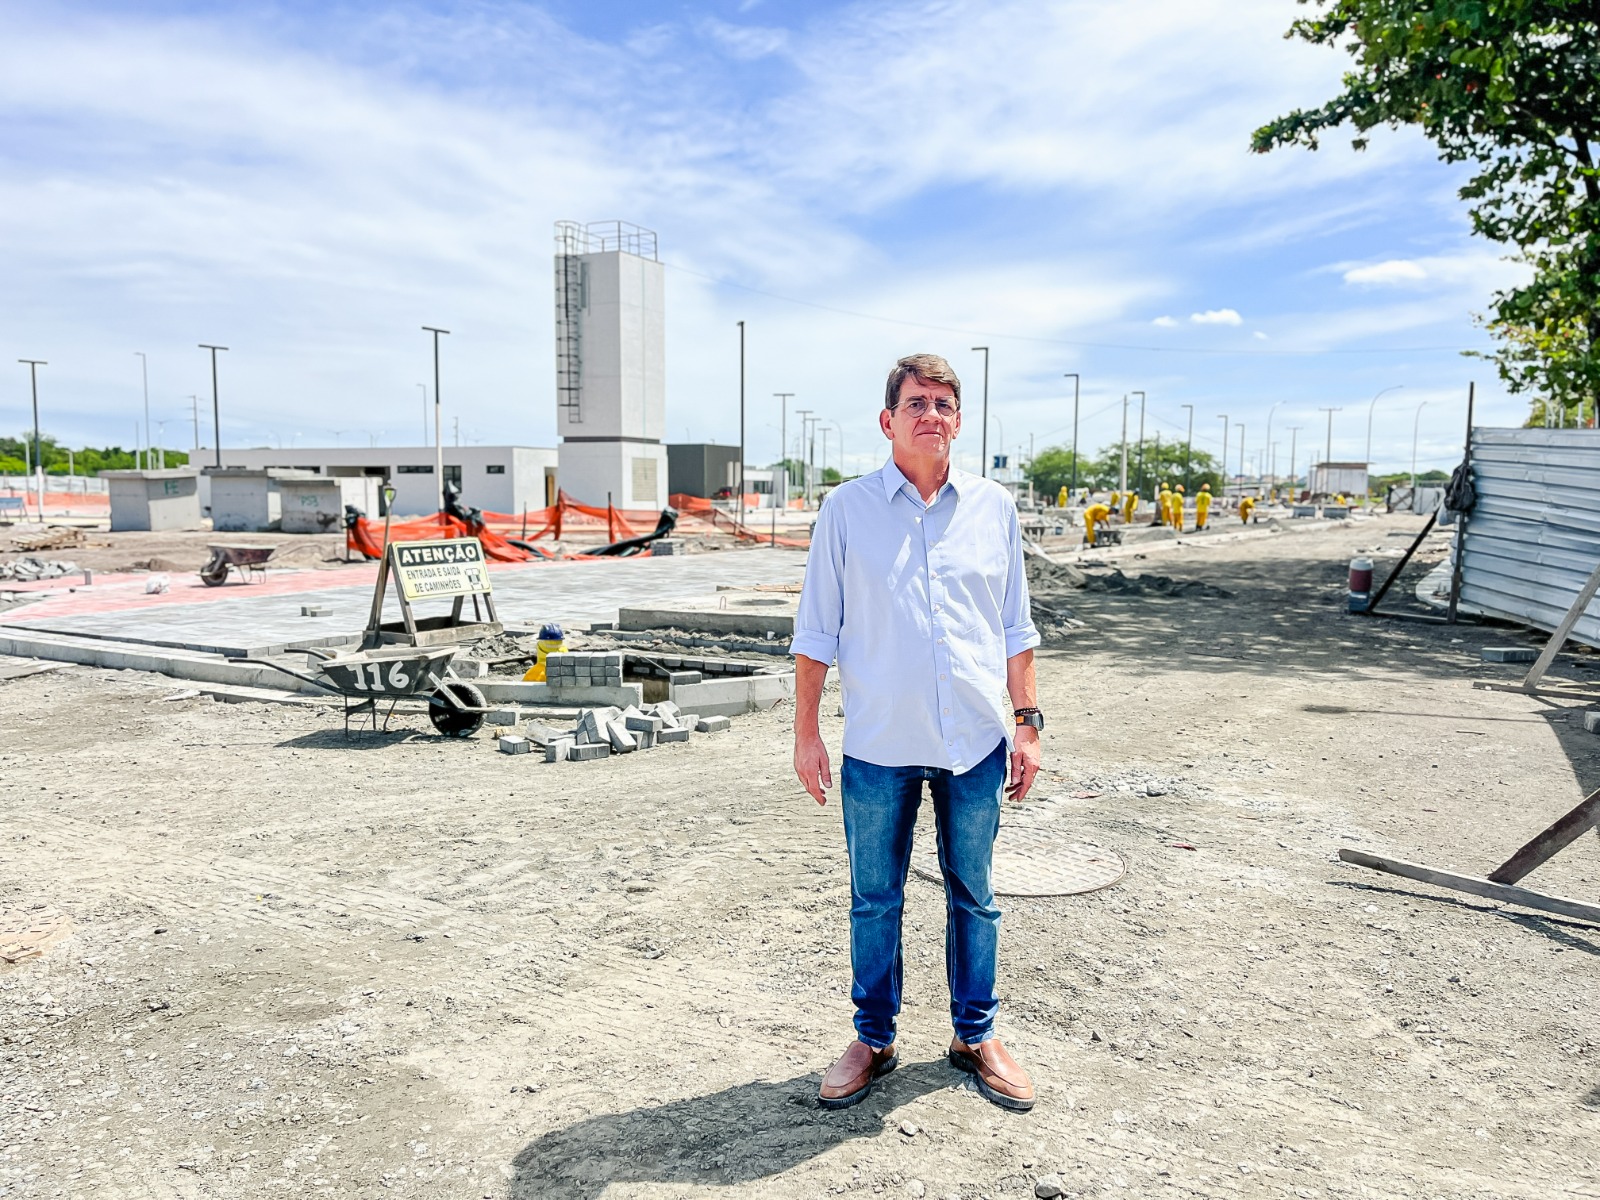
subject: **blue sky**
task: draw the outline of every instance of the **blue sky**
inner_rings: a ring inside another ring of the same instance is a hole
[[[421,324],[443,325],[446,438],[458,419],[463,442],[554,444],[552,223],[622,218],[657,230],[668,279],[668,439],[738,440],[736,320],[748,322],[749,459],[778,457],[778,390],[831,423],[829,461],[867,470],[884,455],[874,418],[886,369],[901,354],[927,349],[948,356],[966,381],[965,465],[977,468],[983,343],[990,346],[991,448],[1064,443],[1071,435],[1070,371],[1083,375],[1080,444],[1088,452],[1118,437],[1124,393],[1147,393],[1147,429],[1180,438],[1192,404],[1197,446],[1220,449],[1222,413],[1245,425],[1246,454],[1266,455],[1269,413],[1281,473],[1295,426],[1301,465],[1327,438],[1323,406],[1335,406],[1334,457],[1365,458],[1369,401],[1378,393],[1371,454],[1379,469],[1409,468],[1419,404],[1421,465],[1446,467],[1459,456],[1468,381],[1477,381],[1481,423],[1519,424],[1526,406],[1504,395],[1487,364],[1459,354],[1487,343],[1471,319],[1518,270],[1469,234],[1454,169],[1411,132],[1380,133],[1364,154],[1335,137],[1320,151],[1249,155],[1249,133],[1272,116],[1332,95],[1346,59],[1281,37],[1301,9],[1289,0],[809,2],[601,3],[0,5],[0,263],[0,353],[50,360],[39,381],[46,430],[74,442],[131,444],[142,405],[137,350],[149,355],[151,407],[171,446],[192,443],[191,394],[209,400],[209,365],[197,342],[221,342],[224,445],[419,443],[432,350]],[[0,367],[0,429],[29,424],[26,367]]]

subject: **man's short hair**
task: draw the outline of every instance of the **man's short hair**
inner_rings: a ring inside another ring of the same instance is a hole
[[[892,409],[896,406],[904,380],[908,377],[914,377],[921,384],[936,383],[950,385],[959,408],[961,392],[961,383],[946,359],[934,354],[915,354],[900,359],[889,374],[886,387],[885,408]]]

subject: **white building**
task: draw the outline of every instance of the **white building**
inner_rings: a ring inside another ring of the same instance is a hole
[[[580,226],[572,221],[557,223],[555,269],[557,424],[561,489],[577,501],[598,506],[610,501],[619,508],[661,508],[667,503],[667,454],[662,441],[665,431],[664,271],[656,256],[656,234],[617,220]]]
[[[315,447],[280,449],[223,449],[221,455],[224,467],[297,469],[335,478],[362,476],[392,483],[396,489],[395,516],[427,515],[439,510],[442,486],[435,473],[435,449],[431,446],[415,447]],[[557,453],[554,449],[516,446],[444,446],[444,481],[459,483],[465,504],[487,511],[516,514],[554,504],[556,495]],[[206,478],[201,479],[201,504],[209,510],[210,501]],[[382,515],[374,508],[367,516]]]

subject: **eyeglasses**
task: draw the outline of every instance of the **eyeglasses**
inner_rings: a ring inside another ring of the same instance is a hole
[[[920,418],[929,411],[930,403],[926,398],[914,397],[901,401],[893,407],[894,411],[903,411],[914,418]],[[959,410],[959,403],[953,399],[942,397],[931,402],[931,406],[938,416],[948,419],[954,416]]]

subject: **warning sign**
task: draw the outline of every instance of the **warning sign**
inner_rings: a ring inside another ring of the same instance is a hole
[[[474,537],[447,540],[391,544],[393,563],[404,597],[408,600],[490,593],[491,588],[480,541]]]

